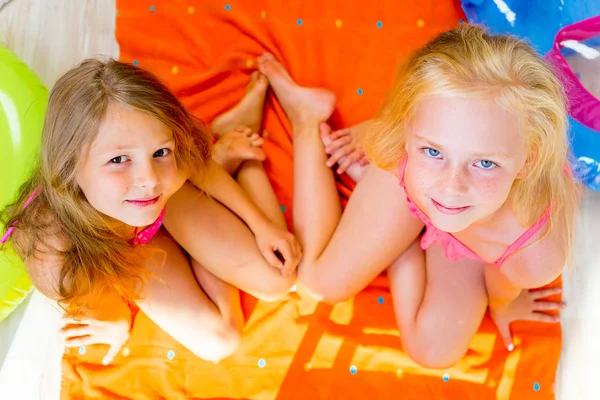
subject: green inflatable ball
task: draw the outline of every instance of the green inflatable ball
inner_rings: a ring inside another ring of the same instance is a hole
[[[4,47],[0,46],[0,148],[2,152],[0,159],[0,210],[15,200],[19,187],[24,183],[32,169],[38,155],[45,112],[48,99],[48,91],[35,73],[12,52]],[[12,249],[9,242],[3,246],[0,252],[0,321],[7,317],[27,296],[33,287],[22,262]],[[8,227],[0,226],[0,237],[4,236]]]

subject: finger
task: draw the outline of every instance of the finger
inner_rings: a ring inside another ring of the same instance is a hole
[[[533,312],[528,320],[541,322],[550,323],[556,323],[560,322],[560,318],[559,316],[551,315],[540,312]]]
[[[508,324],[502,324],[501,326],[497,326],[505,347],[508,351],[512,351],[514,348],[514,346],[510,329],[510,325]]]
[[[68,328],[63,328],[60,333],[65,339],[77,337],[87,336],[93,334],[93,329],[88,325],[79,325],[73,326]]]
[[[263,256],[270,265],[276,268],[280,269],[284,266],[283,265],[279,258],[275,255],[274,250],[269,247],[261,250],[261,254],[262,252]]]
[[[332,155],[330,157],[327,162],[327,165],[330,167],[334,165],[344,158],[350,156],[352,153],[352,145],[347,145],[339,149]]]
[[[303,256],[303,252],[302,247],[299,241],[297,240],[295,240],[295,244],[296,256],[299,264]]]
[[[264,138],[258,137],[255,139],[251,139],[251,145],[255,147],[261,147],[265,142]]]
[[[250,140],[253,141],[259,138],[260,136],[259,137],[258,133],[252,133],[249,137]]]
[[[365,166],[369,164],[370,163],[366,155],[362,156],[360,160],[359,161],[359,162],[361,166]]]
[[[287,275],[294,269],[297,264],[296,261],[296,257],[293,255],[291,243],[285,240],[282,240],[277,249],[283,257],[284,261],[282,270],[282,274]]]
[[[70,338],[65,341],[65,347],[70,348],[92,345],[93,344],[97,344],[98,342],[99,341],[95,340],[93,336],[84,336],[82,337]]]
[[[89,318],[77,318],[72,316],[68,316],[66,315],[62,317],[61,321],[63,326],[70,325],[90,325],[95,321]]]
[[[335,140],[334,140],[327,146],[325,151],[328,153],[332,153],[341,147],[351,143],[351,139],[353,139],[349,136],[344,136],[340,138]]]
[[[529,292],[531,296],[535,299],[539,299],[562,293],[562,288],[546,288],[548,289],[534,290],[530,290]]]
[[[540,302],[535,302],[535,310],[538,311],[561,310],[566,307],[566,303],[562,302],[538,301]]]
[[[102,361],[103,365],[107,365],[111,363],[119,352],[122,346],[123,345],[112,345],[107,352]]]
[[[337,139],[341,137],[350,135],[352,132],[352,130],[348,128],[344,128],[331,133],[330,138],[333,140]]]
[[[354,163],[356,162],[357,156],[353,154],[351,154],[351,155],[347,157],[340,163],[338,168],[337,173],[341,175],[342,174]]]

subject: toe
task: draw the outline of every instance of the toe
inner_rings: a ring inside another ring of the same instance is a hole
[[[257,81],[259,84],[267,86],[268,84],[268,78],[263,74],[257,71],[256,71],[258,76],[257,79]]]

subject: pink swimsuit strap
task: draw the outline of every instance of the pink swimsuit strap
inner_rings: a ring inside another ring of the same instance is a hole
[[[132,241],[132,245],[136,245],[140,244],[142,245],[146,244],[154,237],[161,227],[165,212],[165,208],[163,208],[155,222],[140,231],[137,230],[140,229],[136,227],[133,240]]]
[[[1,240],[0,238],[0,243],[5,244],[8,239],[14,230],[15,225],[19,221],[15,221],[7,230]],[[40,189],[36,188],[28,198],[25,203],[23,207],[24,210],[35,198],[38,194]]]
[[[164,219],[165,209],[163,208],[160,213],[156,221],[142,230],[140,232],[138,226],[135,229],[134,237],[131,242],[134,246],[139,244],[143,245],[148,243],[156,234],[162,225],[163,217]],[[19,221],[15,221],[7,230],[1,240],[0,238],[0,243],[4,244],[8,239],[14,230],[15,225]],[[37,188],[29,197],[22,208],[26,208],[35,198],[39,192],[39,188]]]
[[[426,214],[412,201],[406,189],[404,182],[404,173],[407,161],[407,157],[400,163],[399,172],[400,184],[404,190],[410,212],[414,217],[422,220],[425,225],[425,231],[421,238],[421,248],[424,250],[436,243],[440,244],[444,249],[446,258],[451,261],[455,261],[464,258],[469,258],[486,263],[480,256],[450,233],[437,229]],[[536,233],[540,230],[550,217],[551,208],[549,208],[540,219],[511,244],[500,258],[496,260],[493,264],[499,266],[511,255],[519,249]]]

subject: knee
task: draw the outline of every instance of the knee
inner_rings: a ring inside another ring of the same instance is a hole
[[[237,329],[228,327],[218,331],[212,332],[201,338],[201,342],[197,348],[192,350],[195,355],[202,359],[216,363],[229,356],[237,349],[241,340],[241,332]]]
[[[435,342],[435,340],[427,341],[420,340],[407,343],[407,341],[403,339],[403,346],[408,356],[415,362],[424,368],[437,369],[446,369],[451,367],[458,363],[463,358],[466,353],[466,349],[462,349],[455,347],[451,347],[441,344]]]
[[[264,279],[262,287],[258,293],[253,294],[259,299],[266,302],[276,302],[284,298],[288,293],[297,280],[297,276],[296,272],[288,276],[284,276],[279,273],[279,271],[276,271],[273,277],[269,279]]]

